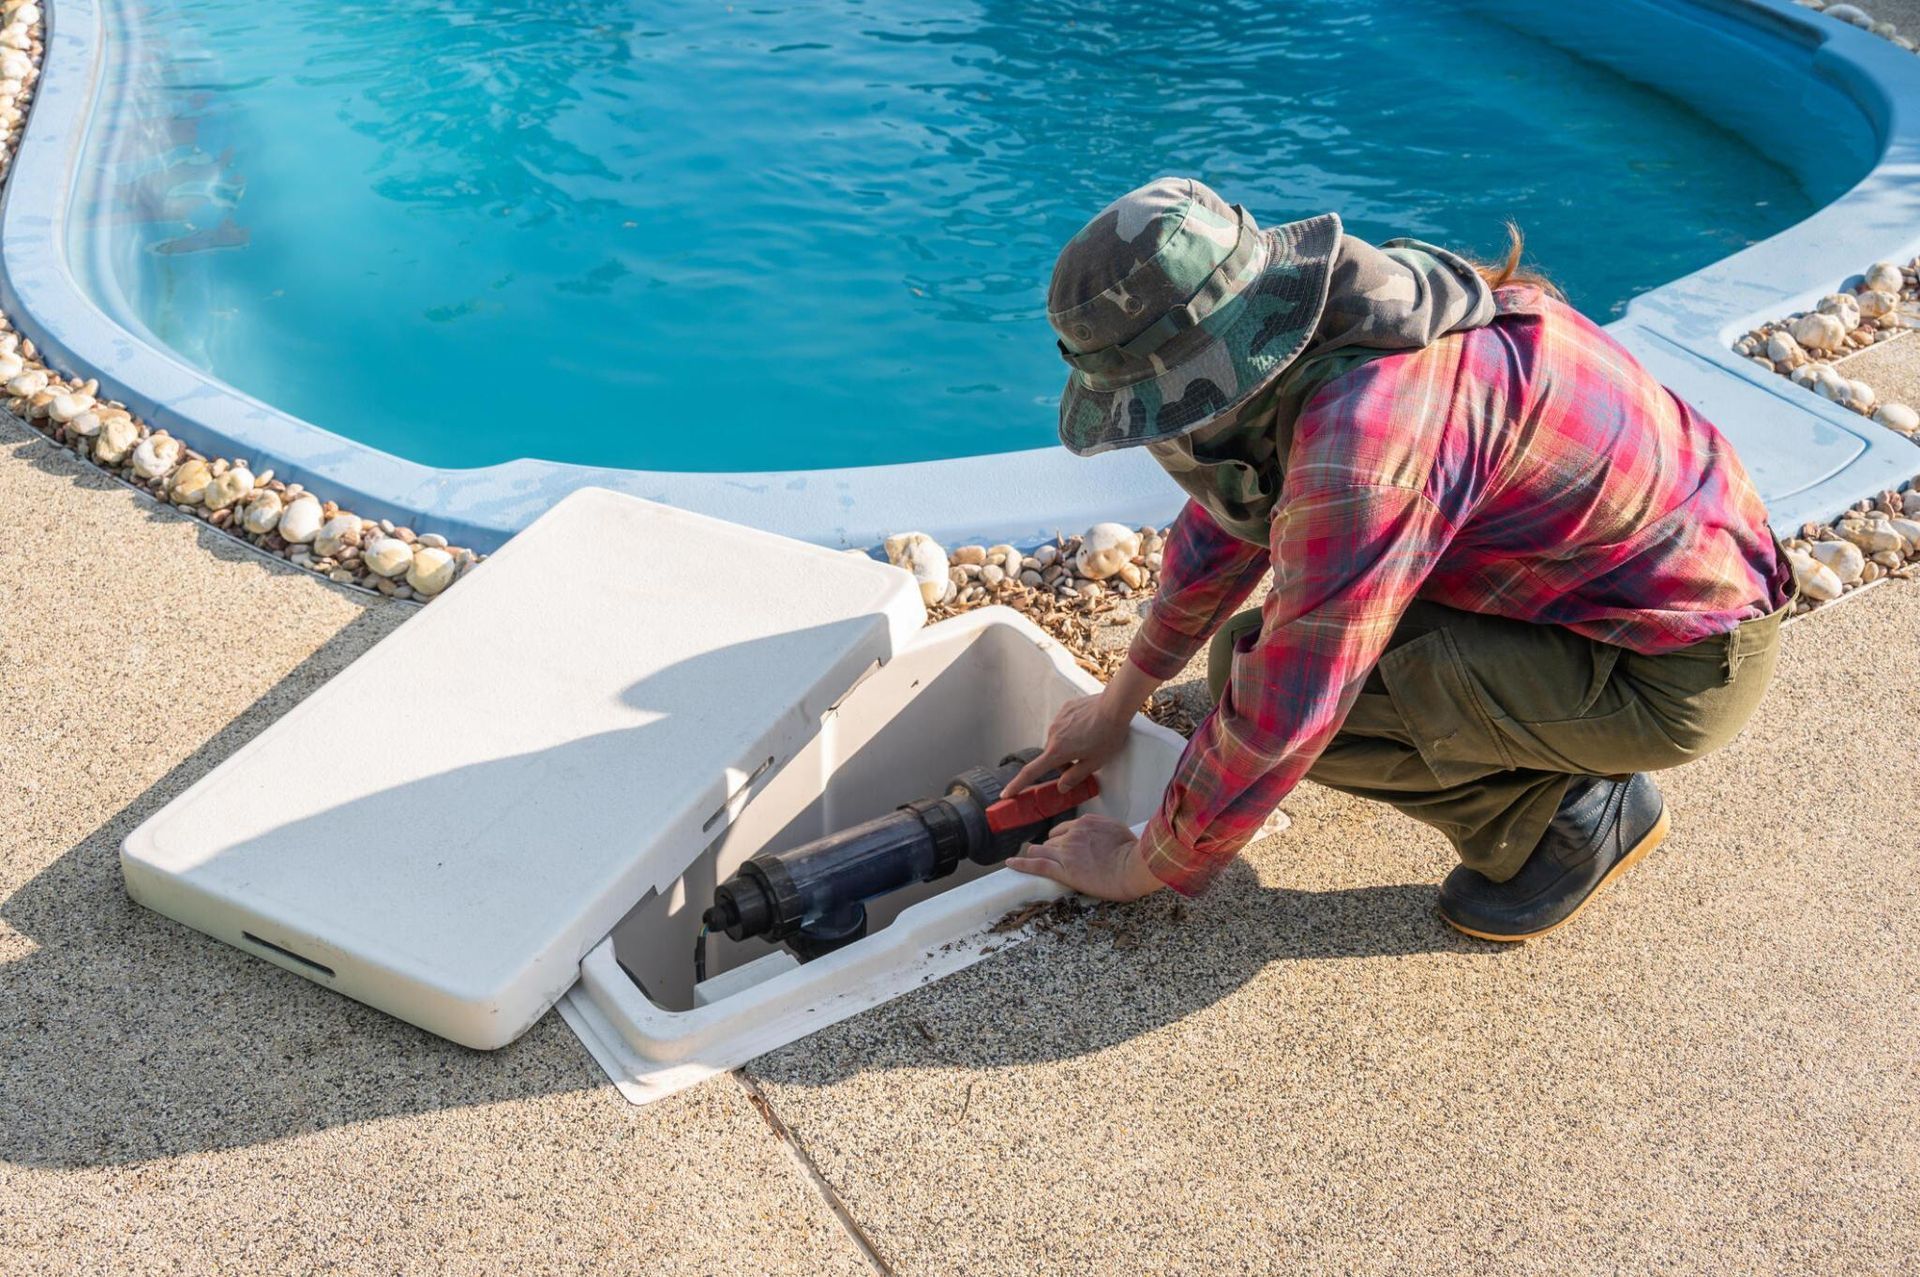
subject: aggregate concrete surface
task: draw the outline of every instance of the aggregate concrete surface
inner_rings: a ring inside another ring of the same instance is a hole
[[[1865,10],[1877,21],[1892,21],[1901,33],[1910,38],[1920,38],[1920,0],[1871,0],[1869,4],[1855,6]]]
[[[1913,406],[1920,405],[1920,336],[1909,333],[1834,363],[1836,368],[1850,379],[1864,381],[1873,388],[1879,403],[1897,402]]]
[[[511,1048],[489,1055],[455,1047],[135,906],[122,891],[116,848],[126,832],[402,621],[412,605],[381,602],[274,562],[114,482],[12,421],[0,421],[0,1272],[422,1272],[864,1273],[870,1271],[737,1084],[728,1077],[643,1110],[625,1104],[553,1014]],[[326,785],[326,758],[313,759],[312,783]]]
[[[1517,948],[1475,942],[1448,931],[1433,912],[1434,887],[1452,863],[1440,837],[1387,809],[1305,785],[1285,804],[1293,829],[1255,846],[1207,896],[1177,909],[1164,897],[1099,914],[749,1066],[879,1250],[900,1272],[1331,1272],[1920,1272],[1920,832],[1904,743],[1920,720],[1920,589],[1897,582],[1792,625],[1773,693],[1738,742],[1704,762],[1660,777],[1675,815],[1673,837],[1560,934]]]
[[[1452,1272],[1469,1265],[1521,1272],[1920,1271],[1920,847],[1909,742],[1920,713],[1920,588],[1896,581],[1792,626],[1775,691],[1739,742],[1662,782],[1676,811],[1674,837],[1562,934],[1515,949],[1458,938],[1431,911],[1449,856],[1438,837],[1390,812],[1307,785],[1288,801],[1293,830],[1259,844],[1203,899],[1088,910],[1050,923],[1038,939],[756,1062],[748,1073],[888,1268],[901,1273]],[[281,567],[103,478],[15,424],[0,425],[0,1271],[866,1272],[861,1254],[730,1077],[641,1109],[624,1105],[553,1015],[508,1050],[488,1055],[450,1046],[130,904],[114,856],[124,832],[400,622],[408,612]]]

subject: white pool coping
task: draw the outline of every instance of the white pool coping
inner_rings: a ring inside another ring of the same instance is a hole
[[[63,232],[105,54],[100,0],[43,0],[47,25],[45,62],[0,215],[0,303],[51,365],[70,374],[99,377],[101,393],[206,454],[245,458],[369,518],[388,518],[489,551],[575,489],[600,486],[825,545],[868,546],[910,527],[950,543],[970,540],[1033,543],[1101,520],[1165,523],[1182,497],[1140,449],[1080,459],[1057,447],[960,459],[825,470],[717,473],[650,472],[528,460],[472,469],[433,468],[393,456],[299,419],[210,377],[115,323],[86,296],[67,261]],[[1730,344],[1761,321],[1804,308],[1877,258],[1905,262],[1920,250],[1920,58],[1880,38],[1781,0],[1673,0],[1664,17],[1697,27],[1702,39],[1742,39],[1838,88],[1859,107],[1879,140],[1879,161],[1847,194],[1786,231],[1635,299],[1609,331],[1734,441],[1782,530],[1833,516],[1854,500],[1903,483],[1920,470],[1920,447],[1735,355]],[[1780,86],[1752,85],[1757,101]]]

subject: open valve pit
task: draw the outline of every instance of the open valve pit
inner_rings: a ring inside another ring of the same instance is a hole
[[[928,627],[913,579],[891,567],[608,492],[586,488],[558,504],[471,575],[127,836],[121,867],[134,899],[292,972],[473,1048],[494,1049],[556,1006],[629,1099],[655,1099],[979,959],[984,930],[1010,911],[1064,894],[1056,885],[999,866],[1060,813],[1001,815],[1002,829],[980,828],[1021,751],[1037,747],[1060,706],[1099,687],[1045,634],[1009,609],[987,608]],[[1140,826],[1150,817],[1185,742],[1168,730],[1136,717],[1128,746],[1078,807]],[[303,783],[311,757],[335,759],[325,790]],[[606,577],[607,547],[632,547],[627,574]]]

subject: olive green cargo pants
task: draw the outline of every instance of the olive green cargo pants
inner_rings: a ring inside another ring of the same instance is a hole
[[[1516,874],[1545,832],[1572,775],[1622,775],[1679,766],[1728,744],[1755,711],[1772,676],[1785,609],[1672,653],[1650,656],[1589,639],[1559,626],[1533,624],[1416,602],[1405,615],[1339,731],[1307,776],[1326,787],[1388,804],[1446,834],[1467,866],[1498,882]],[[1250,610],[1232,617],[1215,636],[1209,655],[1208,683],[1216,703],[1225,684],[1235,644],[1258,634],[1260,613]]]

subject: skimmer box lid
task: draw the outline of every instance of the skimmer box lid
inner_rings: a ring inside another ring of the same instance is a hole
[[[133,832],[122,850],[128,889],[145,904],[419,1025],[473,1046],[496,1047],[522,1032],[576,980],[580,958],[648,891],[668,888],[726,824],[759,778],[773,774],[817,730],[824,711],[917,631],[925,615],[912,577],[886,565],[610,492],[587,488],[566,498],[488,561]]]

